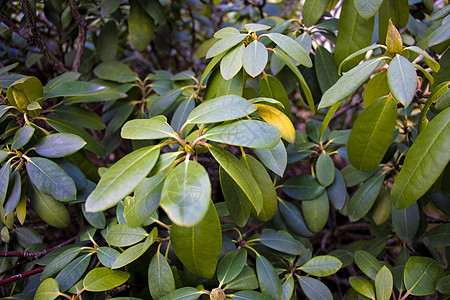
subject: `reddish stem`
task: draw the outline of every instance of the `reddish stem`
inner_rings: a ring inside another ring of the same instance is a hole
[[[24,278],[32,275],[37,274],[41,272],[46,268],[44,267],[39,267],[39,268],[28,271],[2,280],[0,280],[0,286],[16,281],[22,278]]]

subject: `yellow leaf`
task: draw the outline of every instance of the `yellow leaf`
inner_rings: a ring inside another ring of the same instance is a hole
[[[263,104],[254,104],[257,108],[257,114],[266,122],[271,125],[276,127],[280,132],[283,138],[290,143],[293,144],[295,140],[295,129],[292,123],[288,117],[284,113],[277,109],[271,106]]]

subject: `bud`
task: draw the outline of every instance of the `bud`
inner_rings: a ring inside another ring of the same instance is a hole
[[[212,290],[210,294],[210,299],[213,300],[224,300],[226,299],[226,295],[223,290],[219,288],[216,288]]]
[[[401,54],[403,49],[403,44],[401,36],[399,32],[395,26],[393,24],[391,19],[389,19],[389,23],[388,28],[386,39],[386,46],[387,46],[390,53],[394,55],[397,54]]]

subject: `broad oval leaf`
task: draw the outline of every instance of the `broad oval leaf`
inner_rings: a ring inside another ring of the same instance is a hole
[[[258,90],[258,97],[274,99],[278,101],[283,104],[283,108],[281,110],[288,116],[291,121],[293,120],[290,102],[288,96],[284,87],[282,84],[275,76],[268,74],[267,76],[262,78],[259,85]]]
[[[158,251],[153,257],[150,263],[148,271],[148,282],[149,290],[151,295],[154,299],[158,299],[166,295],[175,290],[175,282],[173,274],[169,264],[164,256]]]
[[[450,133],[450,108],[447,108],[436,116],[423,130],[419,135],[407,153],[403,166],[392,187],[391,192],[392,201],[399,210],[407,207],[419,199],[432,185],[440,175],[450,160]]]
[[[192,226],[197,223],[203,218],[207,211],[209,206],[211,194],[211,186],[208,174],[203,166],[194,161],[186,160],[171,170],[164,182],[161,194],[160,206],[164,209],[171,220],[176,224],[182,226]]]
[[[433,228],[429,231],[425,233],[423,241],[427,246],[432,247],[445,247],[450,246],[450,223],[445,223],[447,224],[442,224]]]
[[[108,91],[108,93],[111,89],[103,85],[95,84],[90,82],[78,81],[65,81],[67,82],[62,82],[46,90],[42,97],[45,98],[63,97],[74,96],[80,96],[93,95],[103,93]]]
[[[257,114],[266,122],[271,125],[276,127],[280,132],[282,137],[291,144],[294,144],[295,138],[295,130],[294,126],[291,121],[284,113],[277,109],[271,106],[263,104],[254,104],[257,108]]]
[[[367,172],[376,168],[383,158],[391,143],[394,132],[397,115],[397,108],[395,102],[387,97],[377,100],[363,111],[358,117],[355,122],[349,137],[347,149],[348,156],[350,161],[354,167],[362,171]]]
[[[14,136],[11,146],[11,149],[14,150],[21,148],[27,144],[33,136],[35,129],[30,126],[26,125],[24,126],[18,130]]]
[[[212,145],[208,147],[210,152],[213,156],[219,163],[222,168],[226,171],[242,190],[248,198],[257,212],[260,213],[263,203],[263,197],[260,189],[257,182],[253,177],[251,173],[242,161],[241,161],[228,151],[219,147],[213,146]]]
[[[62,168],[52,161],[44,158],[36,157],[27,157],[27,169],[29,178],[38,189],[43,192],[52,196],[57,200],[64,201],[68,201],[76,199],[76,187],[72,178],[67,175]]]
[[[159,147],[152,146],[148,146],[135,151],[122,158],[107,170],[107,171],[101,178],[96,188],[89,196],[86,201],[86,212],[92,212],[103,211],[115,205],[135,188],[142,179],[146,177],[157,161],[159,154]]]
[[[64,292],[74,285],[81,277],[86,270],[89,264],[90,260],[91,254],[85,254],[75,259],[65,267],[59,273],[55,278],[58,283],[60,290]]]
[[[206,278],[210,278],[214,275],[217,263],[220,255],[222,243],[222,234],[221,227],[217,212],[211,201],[210,202],[209,208],[203,219],[194,226],[184,227],[173,224],[171,228],[170,237],[173,249],[176,255],[187,269],[194,273]]]
[[[230,49],[245,39],[248,35],[246,34],[231,34],[233,35],[228,35],[218,41],[214,44],[212,46],[209,50],[206,56],[207,59],[218,55]]]
[[[316,171],[317,179],[321,185],[325,186],[326,187],[332,184],[335,178],[335,169],[333,161],[329,155],[324,151],[322,151],[316,163]]]
[[[233,95],[226,95],[203,102],[190,113],[188,117],[187,123],[197,124],[204,123],[213,123],[237,119],[250,114],[256,110],[256,106],[255,106],[245,99],[239,96]]]
[[[419,208],[417,203],[413,203],[413,204],[399,211],[395,206],[392,206],[392,210],[391,214],[392,218],[392,222],[394,230],[397,235],[402,241],[406,243],[412,241],[419,227],[420,221],[420,217]]]
[[[132,0],[130,7],[130,13],[128,21],[128,28],[129,38],[134,48],[138,51],[143,51],[149,44],[153,36],[155,28],[154,21],[152,17],[146,12],[140,4],[140,1]]]
[[[264,69],[267,63],[268,59],[268,52],[265,46],[260,41],[255,40],[246,47],[243,56],[243,66],[245,70],[250,76],[255,77],[259,75]]]
[[[368,279],[361,277],[351,276],[349,279],[349,283],[351,287],[364,296],[369,298],[371,299],[375,299],[375,291],[372,283]]]
[[[84,288],[88,291],[95,292],[99,292],[109,290],[121,285],[127,281],[130,276],[130,274],[122,271],[112,270],[106,267],[100,267],[92,270],[84,277],[83,284]]]
[[[314,232],[318,232],[324,227],[327,222],[329,214],[329,201],[327,191],[323,191],[321,195],[314,199],[302,202],[302,212],[305,219],[306,223],[310,229]]]
[[[393,288],[393,277],[391,271],[385,266],[383,266],[378,272],[375,279],[375,285],[377,300],[389,300],[391,297],[392,292]]]
[[[380,174],[371,178],[362,185],[355,193],[350,199],[348,203],[348,214],[350,221],[354,222],[362,218],[369,212],[375,201],[379,193],[383,183],[384,179],[384,175]]]
[[[329,276],[337,272],[342,266],[342,262],[337,258],[333,256],[327,255],[323,255],[321,256],[317,256],[311,259],[299,268],[305,272],[311,275],[321,277]]]
[[[147,237],[148,235],[147,231],[141,227],[134,228],[130,228],[126,223],[122,223],[111,226],[108,231],[106,238],[106,242],[111,245],[118,247],[123,247],[132,245],[139,242]]]
[[[363,100],[366,107],[370,105],[378,99],[389,94],[390,90],[389,85],[387,79],[387,71],[383,70],[370,79],[366,85],[364,89]]]
[[[355,91],[367,80],[377,67],[379,63],[380,59],[371,59],[357,66],[346,73],[331,87],[324,93],[318,107],[319,109],[331,106],[348,97]]]
[[[323,93],[336,83],[339,78],[338,68],[337,67],[332,54],[323,46],[319,46],[315,52],[315,67],[317,80],[320,88]],[[315,0],[311,0],[313,1],[308,0],[307,2],[314,3],[317,1]]]
[[[312,67],[312,62],[307,52],[301,45],[291,38],[282,34],[278,33],[270,33],[266,35],[268,37],[291,57],[301,64],[309,68]]]
[[[172,300],[176,299],[189,300],[195,300],[199,298],[201,296],[202,292],[195,288],[191,287],[182,287],[160,298],[160,300]]]
[[[234,290],[250,290],[257,289],[259,286],[256,274],[253,268],[249,267],[244,267],[244,268],[241,273],[227,284],[227,288]]]
[[[82,138],[74,134],[66,133],[56,133],[44,137],[39,140],[34,146],[37,153],[43,156],[50,157],[61,157],[69,155],[74,153],[84,147],[86,143]]]
[[[248,23],[244,25],[244,28],[249,32],[255,32],[260,31],[267,30],[271,28],[272,27],[267,25],[255,23]]]
[[[258,254],[256,257],[256,271],[260,287],[262,293],[267,295],[275,299],[281,299],[282,295],[282,288],[280,280],[271,263],[264,257]]]
[[[341,173],[336,167],[335,169],[335,177],[333,183],[326,188],[328,195],[329,200],[334,207],[339,210],[340,210],[344,207],[347,196],[347,191],[345,182],[344,178]]]
[[[354,253],[354,257],[356,265],[360,268],[363,273],[373,280],[375,280],[376,276],[381,268],[383,267],[383,264],[376,259],[373,255],[363,250],[359,250]]]
[[[220,71],[224,80],[228,80],[234,77],[241,69],[243,65],[243,59],[245,46],[242,42],[234,48],[225,55],[222,59],[220,65]]]
[[[317,198],[324,191],[324,187],[321,185],[319,183],[315,178],[310,175],[304,174],[296,176],[290,178],[283,183],[283,192],[289,196],[295,199],[300,200],[311,200]]]
[[[56,280],[52,278],[47,278],[40,284],[34,296],[34,300],[51,300],[56,299],[59,295],[59,288],[58,284]]]
[[[241,248],[232,251],[228,253],[222,258],[217,267],[217,278],[220,282],[220,286],[229,282],[235,278],[240,274],[244,267],[247,260],[247,249]]]
[[[314,234],[307,226],[302,213],[297,206],[290,202],[284,201],[280,201],[279,207],[279,211],[281,215],[289,230],[297,235],[306,237],[311,236]]]
[[[123,252],[118,256],[112,265],[110,269],[117,269],[127,265],[142,256],[153,243],[156,239],[158,234],[157,228],[154,228],[144,242],[134,245]]]
[[[132,71],[130,67],[124,64],[117,61],[108,61],[100,64],[94,69],[94,73],[100,78],[104,79],[118,82],[122,83],[133,82],[138,78],[138,74]]]
[[[368,19],[374,16],[379,9],[381,4],[384,0],[354,0],[354,4],[357,11],[363,18]]]
[[[331,300],[333,299],[332,295],[330,291],[325,284],[321,282],[316,279],[304,276],[298,276],[298,280],[301,287],[303,291],[309,299],[316,299]]]
[[[151,106],[149,112],[151,116],[155,116],[163,114],[165,112],[175,103],[182,92],[182,88],[175,88],[177,89],[172,89],[165,92],[153,101]]]
[[[281,139],[275,147],[267,149],[254,149],[254,152],[265,166],[279,176],[283,177],[287,164],[287,154],[286,149]]]
[[[394,58],[390,63],[388,68],[387,75],[388,83],[393,96],[405,107],[409,106],[415,94],[418,85],[416,71],[414,67],[410,61],[404,57],[397,54]]]
[[[320,18],[323,14],[327,6],[330,1],[328,0],[306,0],[302,10],[302,16],[304,24],[308,27],[310,27],[315,24]]]
[[[288,254],[295,255],[301,255],[305,254],[306,250],[302,243],[294,239],[291,235],[284,231],[279,231],[277,232],[273,232],[263,233],[257,240],[262,244],[268,247]]]
[[[82,247],[78,245],[70,245],[60,253],[54,257],[47,265],[43,272],[41,273],[40,280],[43,280],[47,278],[56,274],[68,264],[82,251]]]
[[[109,268],[111,268],[114,262],[120,254],[120,252],[115,249],[108,247],[98,247],[96,253],[99,260],[103,265]]]
[[[232,123],[216,126],[206,132],[204,136],[206,139],[221,143],[254,148],[265,148],[265,149],[274,147],[279,142],[281,135],[277,128],[264,122],[253,120],[241,120]]]
[[[167,122],[167,119],[163,116],[159,115],[150,119],[136,119],[126,122],[122,128],[121,133],[122,138],[129,139],[137,140],[154,139],[160,139],[164,138],[175,137],[176,135],[173,130]]]
[[[420,296],[432,294],[436,292],[436,285],[438,281],[443,275],[443,268],[441,264],[435,260],[430,258],[417,256],[411,256],[408,260],[405,266],[404,277],[404,283],[407,291],[416,296]]]

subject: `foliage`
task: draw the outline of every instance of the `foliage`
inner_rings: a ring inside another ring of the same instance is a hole
[[[107,299],[334,299],[402,299],[433,295],[446,299],[450,295],[448,267],[450,240],[449,213],[450,110],[449,106],[450,8],[446,1],[413,0],[235,1],[44,1],[19,0],[1,3],[0,75],[1,96],[0,115],[0,215],[1,219],[0,294],[8,299]]]

